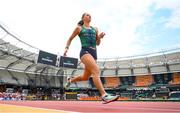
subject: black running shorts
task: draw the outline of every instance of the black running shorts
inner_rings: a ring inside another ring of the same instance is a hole
[[[85,54],[90,54],[96,61],[97,59],[97,53],[96,49],[95,49],[88,47],[82,47],[80,53],[80,58]]]

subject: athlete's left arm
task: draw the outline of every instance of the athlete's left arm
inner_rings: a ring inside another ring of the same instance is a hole
[[[96,44],[99,45],[100,45],[101,41],[101,38],[103,38],[105,34],[104,32],[101,32],[100,35],[97,28],[95,28],[96,32]]]

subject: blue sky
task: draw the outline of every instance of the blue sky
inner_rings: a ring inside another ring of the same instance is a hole
[[[167,26],[168,22],[172,16],[173,11],[171,9],[165,8],[156,9],[153,7],[150,8],[150,9],[153,13],[151,17],[152,18],[147,18],[147,19],[144,24],[138,27],[136,32],[141,34],[139,38],[148,36],[149,40],[146,44],[145,46],[144,44],[145,49],[150,50],[166,49],[175,47],[179,45],[180,43],[180,28],[178,27],[169,27]]]
[[[146,53],[149,53],[165,49],[177,48],[180,47],[180,0],[88,0],[90,1],[84,0],[0,0],[0,24],[4,25],[10,31],[22,40],[42,50],[56,54],[63,55],[65,45],[67,40],[76,26],[77,22],[80,20],[81,16],[84,12],[90,13],[92,17],[91,25],[97,27],[100,32],[105,32],[106,34],[101,44],[98,48],[98,58],[107,58],[129,56]],[[79,38],[77,37],[72,42],[67,56],[74,57],[79,57],[80,46],[81,47]],[[22,45],[11,40],[11,37],[7,37],[3,39],[12,42],[10,43],[14,43],[18,46]]]

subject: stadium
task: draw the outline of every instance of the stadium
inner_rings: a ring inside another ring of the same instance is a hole
[[[14,105],[27,105],[33,107],[33,105],[39,106],[43,100],[45,107],[55,104],[53,103],[63,104],[63,101],[70,105],[74,104],[78,107],[79,102],[85,102],[80,104],[80,106],[88,103],[95,104],[93,110],[97,104],[101,103],[101,99],[99,96],[98,92],[93,83],[91,78],[87,81],[72,84],[69,90],[65,90],[64,86],[67,81],[67,77],[72,77],[76,75],[82,74],[84,67],[80,61],[76,62],[76,66],[69,65],[69,60],[66,63],[67,66],[61,65],[62,58],[60,56],[40,50],[32,46],[21,40],[13,34],[7,30],[4,26],[0,25],[0,103],[10,103]],[[166,101],[169,109],[165,109],[166,108],[155,109],[155,111],[161,112],[165,110],[169,112],[179,112],[180,109],[176,108],[179,106],[176,102],[180,101],[180,48],[174,48],[169,50],[162,50],[157,52],[133,56],[112,58],[100,59],[99,58],[97,62],[100,68],[101,72],[100,74],[101,80],[107,92],[114,94],[120,95],[116,105],[109,105],[112,106],[108,109],[112,112],[119,112],[117,108],[118,103],[125,102],[135,102],[144,101],[157,102],[158,105]],[[107,112],[105,108],[104,110],[96,108],[96,112]],[[88,112],[78,108],[77,112]],[[64,109],[71,112],[76,108],[72,109]],[[175,109],[170,109],[174,107],[174,104],[178,105]],[[20,100],[23,103],[15,103]],[[75,63],[73,62],[71,58],[70,63]],[[139,112],[140,112],[140,109],[135,109]],[[9,39],[14,41],[8,41]],[[173,105],[171,105],[173,101]]]

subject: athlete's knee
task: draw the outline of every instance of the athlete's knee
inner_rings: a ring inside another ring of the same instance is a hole
[[[99,68],[95,68],[91,70],[91,72],[93,75],[94,76],[99,76],[100,74],[100,69]]]

